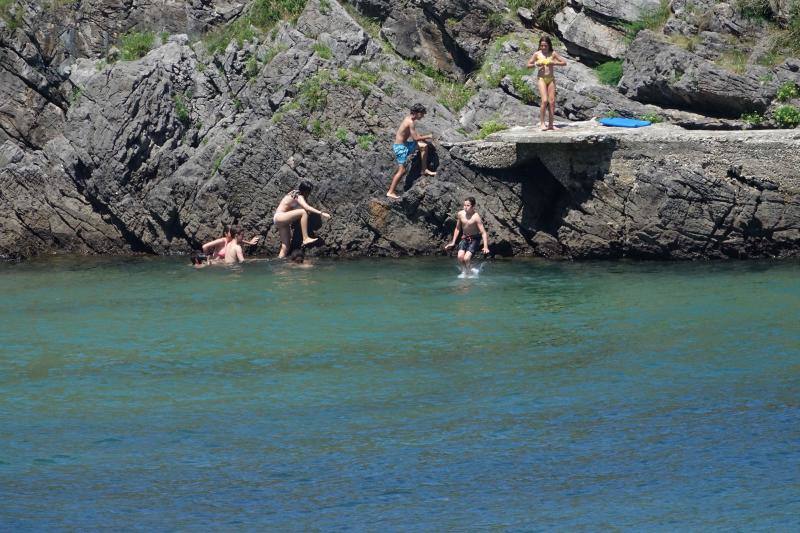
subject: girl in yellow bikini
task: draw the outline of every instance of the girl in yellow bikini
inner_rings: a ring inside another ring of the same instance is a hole
[[[555,99],[555,91],[554,66],[565,66],[566,62],[553,50],[551,40],[549,36],[542,36],[539,42],[539,49],[531,57],[528,61],[527,66],[529,68],[538,67],[538,85],[541,99],[540,106],[540,130],[553,130]],[[549,109],[549,117],[548,126],[545,128],[545,123],[546,113]]]

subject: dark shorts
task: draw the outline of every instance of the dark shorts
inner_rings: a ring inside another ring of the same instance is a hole
[[[460,242],[458,246],[459,251],[464,251],[469,252],[474,256],[481,248],[481,236],[464,236]]]

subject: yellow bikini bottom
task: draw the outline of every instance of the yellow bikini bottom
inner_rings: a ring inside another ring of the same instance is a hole
[[[552,75],[540,75],[539,78],[540,80],[544,81],[546,85],[550,85],[549,84],[554,82],[554,76]]]

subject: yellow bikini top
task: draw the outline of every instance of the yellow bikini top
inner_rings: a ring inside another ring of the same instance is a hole
[[[542,67],[549,65],[552,63],[552,58],[544,57],[544,58],[537,60],[535,64]]]

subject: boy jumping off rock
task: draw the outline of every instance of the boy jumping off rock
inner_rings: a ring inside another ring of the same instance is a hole
[[[410,107],[410,114],[403,119],[397,131],[393,148],[397,162],[399,166],[393,177],[386,196],[395,199],[399,198],[395,190],[401,178],[407,170],[407,165],[417,147],[420,151],[423,174],[431,176],[437,174],[427,169],[427,163],[429,147],[425,141],[432,141],[433,135],[419,135],[415,129],[415,123],[426,115],[426,108],[421,104],[417,103]]]

